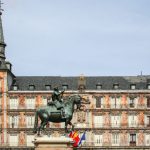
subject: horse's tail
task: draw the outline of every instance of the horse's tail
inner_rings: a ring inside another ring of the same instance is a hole
[[[33,133],[37,133],[38,123],[38,111],[36,111],[35,115],[35,119],[34,126]]]

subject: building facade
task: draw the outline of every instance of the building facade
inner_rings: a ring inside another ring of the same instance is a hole
[[[89,100],[91,104],[86,104],[81,111],[75,111],[72,122],[75,124],[75,129],[81,134],[86,130],[86,140],[78,149],[149,149],[150,145],[150,76],[101,76],[89,76],[87,77],[82,75],[78,77],[63,77],[59,76],[35,77],[30,76],[26,77],[22,76],[15,76],[11,70],[11,63],[5,60],[5,49],[6,45],[4,41],[3,31],[1,17],[0,13],[0,94],[0,149],[34,149],[33,140],[35,135],[33,133],[34,119],[34,115],[36,108],[46,105],[51,96],[55,86],[59,86],[60,90],[65,89],[64,97],[63,99],[73,94],[80,94],[85,100]],[[50,123],[45,127],[52,137],[63,136],[64,132],[64,123]]]

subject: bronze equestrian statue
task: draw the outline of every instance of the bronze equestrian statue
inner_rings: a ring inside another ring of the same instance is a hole
[[[59,87],[55,87],[52,95],[52,102],[49,102],[48,105],[53,105],[54,104],[59,111],[60,108],[62,117],[66,118],[65,117],[65,113],[64,110],[63,101],[62,97],[65,90],[64,90],[60,92],[58,88]]]
[[[56,103],[61,100],[59,99],[56,100],[54,97],[56,96],[58,98],[57,96],[59,96],[64,92],[59,92],[59,90],[58,89],[54,89],[54,92],[57,92],[55,93],[53,93],[52,100],[53,98],[52,103],[50,103],[46,106],[41,107],[36,110],[35,116],[34,131],[32,132],[37,133],[38,131],[38,135],[40,135],[40,131],[43,130],[44,130],[44,128],[47,124],[48,122],[52,122],[56,123],[65,122],[65,131],[67,134],[68,130],[67,128],[68,124],[72,126],[72,131],[74,127],[74,126],[71,122],[73,115],[74,111],[74,107],[75,103],[77,105],[77,109],[80,109],[81,105],[81,100],[82,100],[81,96],[77,95],[72,95],[67,98],[64,102],[61,102],[61,107],[57,107],[60,106]],[[38,118],[40,118],[41,122],[40,126],[38,128]],[[62,110],[59,108],[63,108],[64,114],[66,115],[62,115]],[[60,96],[59,98],[61,98]]]

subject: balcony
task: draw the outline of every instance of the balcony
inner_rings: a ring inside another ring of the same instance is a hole
[[[149,129],[150,125],[150,124],[145,124],[142,126],[137,123],[131,124],[128,123],[126,126],[121,125],[123,124],[117,123],[119,124],[113,123],[112,123],[108,125],[107,126],[102,123],[94,123],[93,126],[93,128],[101,128],[106,129],[104,128],[108,129],[107,128],[113,129],[114,127],[114,129],[119,128],[120,129],[125,128],[129,129],[136,128],[140,128],[138,129],[143,128],[147,128],[148,127]]]
[[[135,108],[135,104],[134,103],[130,103],[129,106],[131,108]]]
[[[18,124],[13,123],[9,124],[8,122],[7,127],[7,128],[12,129],[18,130],[16,129],[20,130],[21,129],[30,129],[34,127],[34,124],[24,124],[22,125],[18,123]]]
[[[147,127],[150,127],[150,124],[147,124]]]
[[[10,105],[12,106],[8,105],[7,104],[7,108],[9,112],[18,112],[22,111],[27,112],[35,112],[36,109],[35,106],[31,105],[23,106],[16,106]]]
[[[101,106],[95,109],[98,109],[96,110],[101,109],[99,110],[106,109],[110,109],[114,110],[112,109],[117,110],[115,109],[120,110],[134,109],[142,110],[143,108],[145,110],[147,108],[145,104],[142,105],[138,104],[131,103],[131,104],[124,105],[118,104],[110,104],[110,107],[106,106],[105,104],[101,104]]]
[[[130,141],[130,146],[134,147],[135,145],[136,147],[136,141]]]

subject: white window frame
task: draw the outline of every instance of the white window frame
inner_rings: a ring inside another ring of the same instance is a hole
[[[18,128],[19,120],[19,116],[15,115],[17,116],[9,116],[9,125],[11,129],[12,127],[13,124],[13,128]]]
[[[94,127],[99,127],[97,128],[102,127],[103,127],[103,116],[101,115],[97,116],[94,116]]]
[[[146,146],[150,146],[150,133],[148,134],[149,133],[145,134],[145,144]]]
[[[9,145],[12,146],[18,146],[19,141],[19,137],[18,134],[10,134],[9,137]],[[16,140],[16,141],[15,142],[15,140]]]
[[[119,133],[112,133],[112,146],[119,146],[120,142],[120,137]]]
[[[47,105],[47,98],[42,98],[42,105],[45,106]]]
[[[34,142],[33,144],[34,138],[36,136],[32,135],[27,135],[27,146],[34,146]]]
[[[112,127],[120,127],[120,124],[121,116],[116,115],[112,115],[111,118]]]
[[[11,98],[9,99],[10,109],[18,109],[19,103],[19,99],[17,98]]]
[[[135,90],[136,88],[136,84],[131,84],[130,87],[131,90]]]
[[[26,100],[26,105],[27,109],[35,109],[35,105],[36,99],[34,98],[26,98],[25,102]]]
[[[121,106],[121,100],[119,96],[119,98],[115,97],[117,98],[113,97],[111,97],[110,102],[111,100],[111,108],[120,108]]]
[[[95,146],[102,146],[103,144],[103,135],[101,134],[95,134],[94,137],[94,142]]]
[[[33,128],[34,126],[35,117],[31,115],[27,115],[29,116],[26,116],[26,122],[27,128]]]
[[[129,127],[137,127],[137,116],[135,115],[129,115],[128,118]]]

